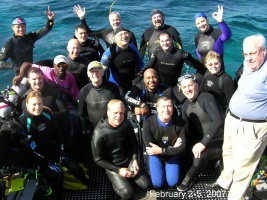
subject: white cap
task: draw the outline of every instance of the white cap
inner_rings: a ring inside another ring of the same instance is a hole
[[[64,63],[68,64],[68,60],[67,57],[66,57],[63,55],[59,55],[55,57],[54,60],[54,65],[56,65],[60,63]]]

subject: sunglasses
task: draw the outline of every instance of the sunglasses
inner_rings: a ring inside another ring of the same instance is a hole
[[[191,79],[195,81],[196,79],[196,77],[192,74],[186,74],[178,78],[178,84],[180,85],[182,81],[187,79]]]
[[[68,64],[64,63],[60,63],[56,65],[58,68],[63,68],[68,67]]]
[[[215,66],[219,65],[220,62],[215,62],[213,63],[207,63],[207,66],[211,66],[210,67],[214,65]]]

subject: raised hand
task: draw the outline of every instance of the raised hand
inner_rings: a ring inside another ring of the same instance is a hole
[[[80,19],[84,19],[85,18],[86,10],[85,12],[85,7],[82,8],[84,9],[81,8],[79,4],[77,6],[76,4],[73,8],[73,10],[77,15]]]
[[[48,10],[44,12],[46,13],[49,20],[53,20],[55,16],[55,13],[54,12],[50,10],[50,6],[48,6]]]
[[[223,6],[219,6],[218,4],[218,12],[214,12],[212,15],[213,18],[219,23],[223,21]]]

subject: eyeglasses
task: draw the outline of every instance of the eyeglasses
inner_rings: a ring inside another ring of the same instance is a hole
[[[249,56],[253,57],[258,56],[259,52],[263,49],[261,47],[258,51],[254,52],[247,53],[243,53],[243,55],[245,58]]]
[[[219,65],[220,62],[215,62],[213,63],[207,63],[206,65],[211,67],[212,66],[214,65],[215,66]]]
[[[64,63],[60,63],[56,65],[58,68],[63,68],[68,67],[68,64]]]
[[[180,85],[182,81],[187,79],[191,79],[195,81],[196,79],[196,77],[192,74],[186,74],[178,78],[178,84]]]

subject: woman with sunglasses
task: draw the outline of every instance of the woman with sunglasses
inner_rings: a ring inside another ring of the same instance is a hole
[[[222,65],[221,58],[219,54],[213,51],[209,51],[206,57],[205,58],[205,65],[208,70],[207,70],[202,79],[200,86],[200,91],[211,93],[216,99],[218,103],[222,109],[222,113],[225,114],[227,109],[228,109],[229,102],[232,96],[235,91],[235,88],[234,83],[232,79],[227,73],[222,70]]]

